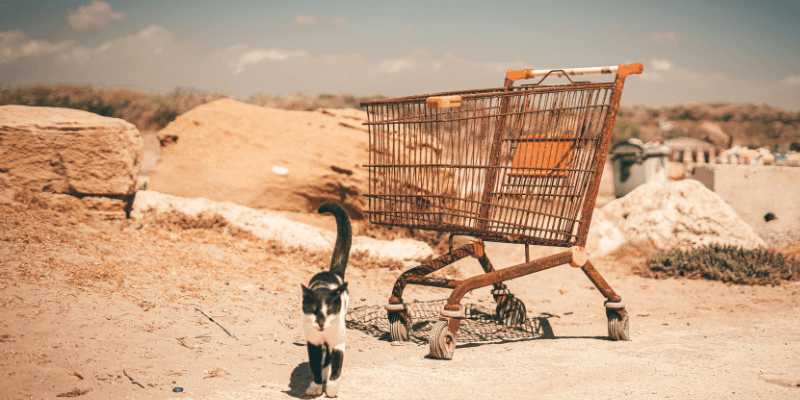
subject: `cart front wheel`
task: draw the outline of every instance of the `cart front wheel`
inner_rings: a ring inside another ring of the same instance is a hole
[[[608,328],[609,338],[614,341],[623,340],[630,340],[629,329],[629,319],[626,313],[623,319],[620,313],[614,310],[607,310],[608,322]]]
[[[511,297],[503,304],[499,304],[496,310],[496,317],[499,322],[506,326],[515,326],[524,323],[526,319],[526,307],[522,301],[512,295],[508,295]]]
[[[406,322],[403,317],[396,313],[389,313],[390,331],[390,335],[393,342],[405,341],[409,341],[408,330],[406,324]]]
[[[431,331],[429,340],[430,356],[434,358],[441,359],[452,360],[456,345],[456,341],[454,335],[450,332],[448,321],[441,320],[436,322]]]

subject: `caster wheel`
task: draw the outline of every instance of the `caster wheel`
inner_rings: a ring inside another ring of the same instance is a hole
[[[453,335],[449,330],[449,325],[447,321],[443,321],[439,320],[433,327],[430,333],[429,344],[430,351],[429,355],[434,358],[441,359],[451,360],[455,351],[456,343],[455,337]]]
[[[609,338],[614,341],[623,340],[630,340],[629,329],[629,320],[627,314],[623,318],[618,311],[615,310],[607,309]]]
[[[522,301],[510,294],[509,298],[504,306],[497,305],[496,314],[497,320],[505,326],[515,326],[524,323],[526,319],[526,307]]]
[[[405,341],[409,341],[408,331],[405,320],[397,313],[389,313],[390,333],[390,337],[393,342]]]

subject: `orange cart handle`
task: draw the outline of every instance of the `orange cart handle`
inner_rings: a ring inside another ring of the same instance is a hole
[[[641,74],[643,71],[643,65],[639,63],[629,65],[623,64],[615,66],[579,68],[538,70],[534,69],[514,70],[508,70],[505,79],[505,87],[511,87],[516,80],[527,79],[552,75],[560,77],[565,75],[574,76],[579,75],[602,74],[609,74],[616,73],[617,75],[626,76],[632,74]]]

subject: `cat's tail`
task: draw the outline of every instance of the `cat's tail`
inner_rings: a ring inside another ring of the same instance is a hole
[[[336,203],[325,203],[317,210],[320,214],[328,212],[334,215],[337,225],[337,236],[330,267],[330,272],[335,273],[343,279],[347,265],[350,250],[352,241],[352,229],[348,215],[342,206]]]

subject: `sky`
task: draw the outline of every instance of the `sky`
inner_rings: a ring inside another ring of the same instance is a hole
[[[592,67],[642,62],[646,72],[627,79],[622,102],[657,105],[699,101],[720,101],[765,104],[794,111],[800,110],[800,1],[703,1],[618,1],[611,5],[598,1],[400,1],[230,1],[0,0],[0,83],[5,87],[60,83],[135,87],[165,93],[176,88],[227,92],[239,98],[259,93],[290,94],[299,91],[310,93],[384,94],[391,97],[502,86],[506,69]]]

